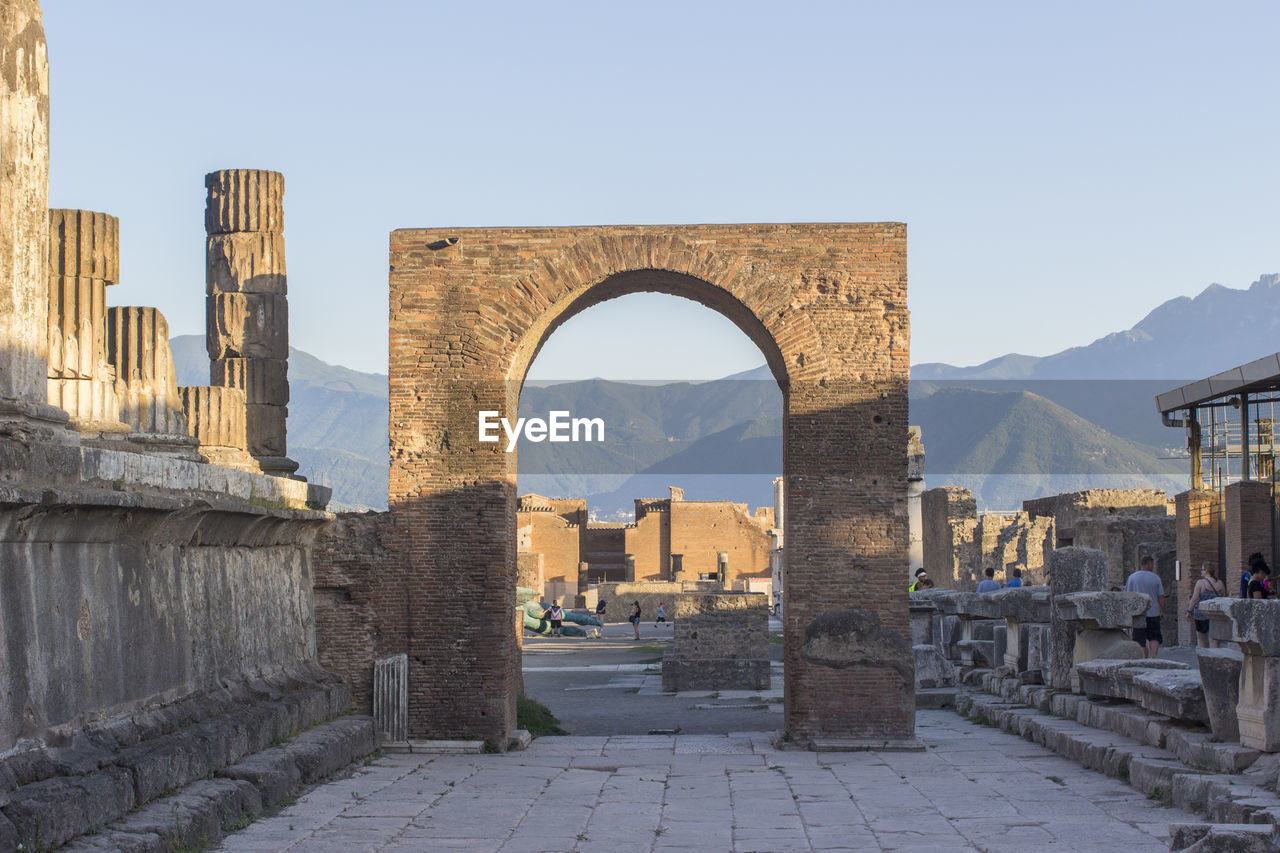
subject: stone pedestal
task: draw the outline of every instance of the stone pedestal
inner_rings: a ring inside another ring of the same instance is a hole
[[[1150,605],[1148,597],[1141,593],[1117,592],[1078,592],[1053,599],[1056,618],[1073,632],[1071,667],[1067,677],[1073,692],[1080,692],[1080,682],[1073,668],[1080,663],[1097,659],[1135,659],[1143,657],[1143,649],[1129,637],[1135,619],[1144,616]],[[1054,653],[1054,672],[1063,667],[1056,647]]]
[[[1093,549],[1066,547],[1049,552],[1049,583],[1052,601],[1069,594],[1087,590],[1102,590],[1106,576],[1106,558],[1104,552]],[[1071,689],[1076,631],[1073,625],[1061,619],[1056,607],[1050,610],[1049,655],[1050,662],[1049,685],[1061,690]]]
[[[1241,739],[1236,709],[1240,699],[1240,680],[1243,656],[1239,650],[1223,647],[1218,649],[1206,648],[1197,650],[1197,662],[1203,688],[1210,726],[1216,740],[1226,743],[1235,743]]]
[[[1001,590],[989,595],[1004,618],[1006,631],[1005,653],[998,664],[1004,674],[1017,676],[1030,683],[1042,680],[1039,663],[1032,669],[1029,657],[1029,638],[1032,625],[1048,626],[1050,618],[1049,591],[1047,587],[1023,587]]]
[[[1210,635],[1236,643],[1242,654],[1239,682],[1239,695],[1236,711],[1241,745],[1267,752],[1280,752],[1280,629],[1280,601],[1221,598],[1201,604],[1201,610],[1210,620]]]
[[[283,230],[283,175],[263,170],[223,170],[206,175],[207,202],[206,219],[207,346],[211,362],[211,384],[243,390],[246,402],[246,434],[248,449],[265,473],[288,476],[297,470],[297,463],[287,458],[286,424],[289,389],[287,376],[288,338],[287,279]]]
[[[120,420],[115,371],[107,358],[107,322],[105,302],[106,288],[119,280],[119,219],[106,214],[77,210],[49,210],[48,380],[48,402],[67,411],[73,426],[84,434],[127,434],[131,428]]]
[[[764,690],[770,687],[770,665],[768,651],[768,604],[766,595],[752,593],[714,592],[674,595],[670,611],[674,626],[673,642],[662,662],[662,680],[664,693],[686,690]]]
[[[48,174],[49,106],[48,59],[39,4],[34,0],[9,0],[0,19],[0,63],[6,72],[0,76],[0,212],[0,361],[0,436],[25,441],[55,440],[68,443],[76,441],[75,433],[67,429],[67,414],[47,402],[48,298]]]

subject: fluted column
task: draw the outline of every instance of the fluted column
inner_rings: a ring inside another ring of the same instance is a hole
[[[83,433],[128,433],[129,427],[120,420],[114,369],[106,358],[106,287],[119,281],[119,220],[107,214],[75,210],[50,210],[49,215],[48,402],[68,412],[73,425]]]
[[[117,373],[120,391],[120,417],[135,430],[135,441],[149,435],[153,444],[156,440],[184,448],[196,445],[189,435],[178,392],[170,348],[167,321],[156,308],[128,306],[107,308],[107,355]]]
[[[245,393],[248,449],[265,473],[291,475],[299,466],[287,457],[286,424],[289,389],[287,376],[288,336],[287,278],[283,232],[283,175],[263,170],[223,170],[206,175],[207,287],[207,345],[211,363],[211,385],[238,388]]]
[[[67,415],[47,403],[48,287],[48,206],[49,118],[48,60],[40,7],[36,0],[6,0],[0,4],[0,122],[0,435],[29,439],[74,440],[74,434],[66,429]]]
[[[208,458],[211,463],[255,472],[259,470],[258,464],[246,449],[245,394],[240,389],[231,387],[185,386],[179,388],[183,413],[191,435],[198,440],[200,453]]]

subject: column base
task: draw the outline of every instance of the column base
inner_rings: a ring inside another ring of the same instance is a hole
[[[13,398],[0,398],[0,438],[7,438],[26,443],[43,442],[61,444],[78,444],[80,439],[79,434],[71,428],[69,415],[63,410],[45,403]]]
[[[268,475],[300,480],[306,482],[305,478],[294,475],[299,467],[299,463],[287,457],[281,456],[264,456],[254,455],[253,459],[257,462],[263,473]]]

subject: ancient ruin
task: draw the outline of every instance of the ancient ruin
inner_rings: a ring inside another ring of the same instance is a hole
[[[907,634],[907,605],[901,593],[909,535],[906,502],[908,323],[905,298],[905,229],[897,223],[870,224],[403,230],[391,234],[390,283],[391,529],[381,537],[390,554],[383,571],[369,581],[378,656],[407,652],[409,663],[409,727],[413,737],[479,737],[502,745],[513,728],[520,665],[510,617],[517,576],[515,455],[477,441],[477,410],[515,413],[525,372],[549,334],[564,320],[603,300],[641,290],[688,297],[726,315],[758,345],[785,395],[786,486],[785,737],[796,743],[840,737],[852,744],[911,738],[914,715],[909,645],[874,641],[884,633]],[[451,590],[455,607],[443,615],[422,606],[427,590]],[[822,656],[801,651],[819,628],[834,640]]]

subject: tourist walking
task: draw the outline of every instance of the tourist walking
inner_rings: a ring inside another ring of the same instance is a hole
[[[551,605],[547,610],[547,614],[550,624],[553,638],[562,636],[561,632],[564,613],[562,608],[558,603],[557,599],[553,599]]]
[[[639,625],[641,617],[641,609],[638,601],[633,601],[631,613],[629,619],[633,626],[635,638],[637,640],[641,639],[639,631]]]
[[[666,623],[667,621],[664,614],[664,602],[659,602],[657,609],[657,614],[655,624],[656,629],[659,623]]]
[[[1216,568],[1207,562],[1202,565],[1201,576],[1195,584],[1187,616],[1193,620],[1196,632],[1197,646],[1201,648],[1219,648],[1219,640],[1209,637],[1209,620],[1199,608],[1202,603],[1220,596],[1225,596],[1227,592],[1225,584],[1218,579]]]
[[[994,579],[994,568],[987,568],[984,573],[986,578],[977,585],[976,591],[979,593],[985,593],[997,591],[1001,588],[1001,584]]]
[[[1165,594],[1161,580],[1154,572],[1154,559],[1150,556],[1144,556],[1141,561],[1139,569],[1130,575],[1126,582],[1125,592],[1141,592],[1148,596],[1150,604],[1146,613],[1145,628],[1135,628],[1133,638],[1144,650],[1145,656],[1150,659],[1156,658],[1163,639],[1161,627],[1161,618],[1165,601]]]

